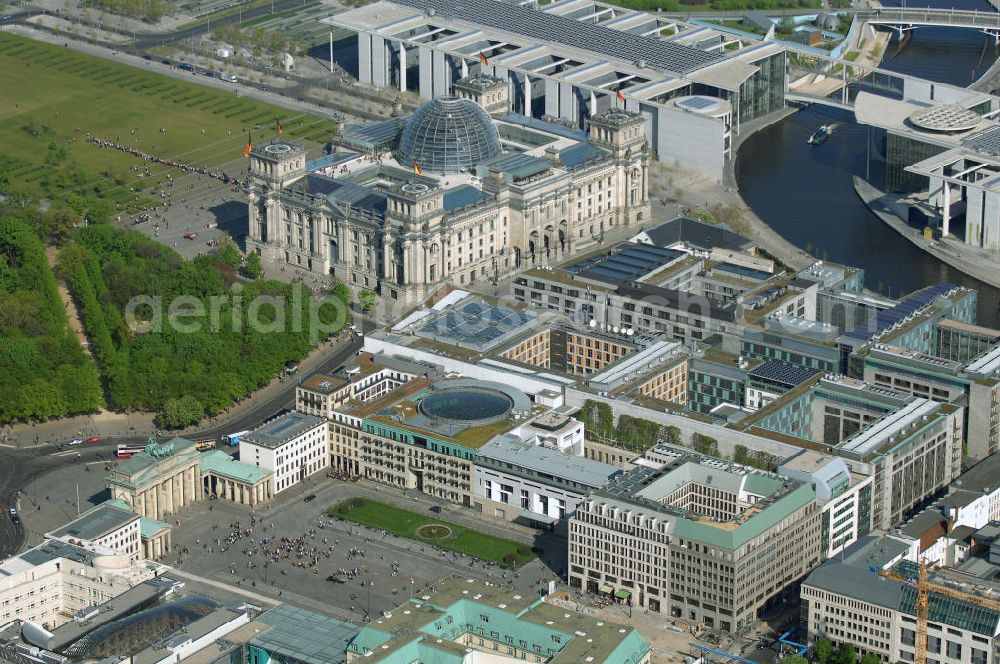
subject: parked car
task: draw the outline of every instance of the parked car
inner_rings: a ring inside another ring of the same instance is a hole
[[[304,502],[306,503],[311,502],[316,499],[317,496],[314,494],[310,494],[304,498]]]
[[[83,439],[79,438],[76,438],[69,441],[68,444],[72,446],[79,445],[83,443]]]
[[[184,238],[189,240],[193,240],[197,237],[197,233],[195,232],[188,232],[183,235]]]
[[[93,444],[100,443],[102,439],[98,436],[92,436],[94,437],[87,438],[85,442],[89,444]]]
[[[430,511],[434,513],[441,513],[442,511],[442,507],[438,505],[433,505],[435,506],[430,507]]]
[[[194,71],[194,68],[190,63],[182,62],[179,64],[179,68],[186,71]]]

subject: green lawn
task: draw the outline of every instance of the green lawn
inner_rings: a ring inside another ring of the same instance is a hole
[[[335,517],[385,530],[399,536],[492,561],[506,568],[518,567],[536,557],[528,545],[486,534],[426,515],[420,514],[368,499],[354,498],[343,501],[328,510],[328,516]],[[445,527],[433,530],[433,526]],[[450,530],[449,536],[445,529]]]
[[[0,34],[0,87],[6,103],[0,104],[0,131],[5,138],[0,145],[0,176],[27,193],[59,199],[71,193],[106,196],[120,205],[131,202],[167,172],[167,166],[152,169],[155,177],[142,180],[128,169],[142,161],[136,157],[87,142],[87,134],[120,141],[162,157],[214,168],[228,162],[238,165],[250,129],[256,142],[274,137],[275,118],[279,118],[288,138],[310,144],[327,141],[334,130],[334,122],[239,97],[232,92],[213,89],[189,82],[9,34]],[[58,182],[52,171],[74,171],[76,176]],[[64,149],[66,154],[54,164],[51,155]]]

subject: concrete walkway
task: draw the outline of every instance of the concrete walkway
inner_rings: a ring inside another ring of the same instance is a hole
[[[880,191],[859,177],[854,175],[854,187],[860,198],[873,213],[893,229],[916,246],[953,268],[973,278],[1000,289],[1000,265],[995,254],[974,248],[955,238],[928,239],[918,230],[908,225],[893,208],[900,205],[899,197]]]
[[[754,213],[739,194],[735,174],[735,169],[739,148],[743,142],[758,131],[783,120],[798,110],[793,108],[786,108],[769,116],[742,125],[739,135],[734,137],[733,152],[737,157],[726,162],[723,187],[716,186],[718,201],[724,204],[735,205],[743,212],[743,217],[750,225],[754,232],[753,238],[761,248],[791,269],[798,271],[806,268],[817,259],[795,245],[776,232]]]

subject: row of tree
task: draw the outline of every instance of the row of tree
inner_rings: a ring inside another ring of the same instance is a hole
[[[161,427],[180,427],[219,412],[272,379],[288,361],[301,359],[317,340],[343,326],[343,308],[319,306],[303,287],[264,280],[245,283],[238,280],[239,256],[224,248],[217,254],[184,261],[176,252],[139,234],[96,225],[79,230],[59,255],[58,270],[71,286],[106,381],[108,399],[115,408],[156,410]]]
[[[812,653],[815,660],[822,664],[857,664],[858,653],[853,645],[844,643],[836,645],[828,639],[822,638],[815,642]],[[861,664],[880,664],[881,660],[875,653],[864,653],[860,660]],[[783,661],[787,664],[804,664],[809,660],[797,655],[785,656]]]
[[[44,247],[29,224],[15,217],[0,217],[0,422],[48,418],[94,411],[104,406],[101,385],[96,367],[69,326],[66,311],[54,276],[45,256]]]

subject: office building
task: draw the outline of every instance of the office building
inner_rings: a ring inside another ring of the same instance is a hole
[[[137,559],[113,549],[94,545],[82,546],[59,540],[48,540],[40,545],[0,563],[0,625],[14,620],[31,621],[51,629],[68,621],[77,613],[93,605],[112,599],[134,586],[155,577],[164,568],[160,565],[146,560]]]
[[[536,595],[521,595],[478,580],[453,577],[436,581],[428,591],[417,594],[407,602],[367,625],[354,637],[347,649],[347,662],[371,662],[381,664],[410,664],[414,662],[502,662],[511,661],[544,662],[548,664],[649,664],[651,647],[635,629],[589,616],[548,602]]]
[[[740,421],[739,426],[744,431],[761,434],[802,448],[813,449],[820,447],[844,459],[852,471],[876,478],[872,487],[872,527],[886,530],[903,521],[923,506],[924,502],[946,488],[960,474],[963,431],[963,408],[950,403],[944,404],[872,386],[850,378],[817,376],[786,394],[786,398],[775,402]]]
[[[240,438],[239,447],[240,462],[263,469],[270,473],[270,490],[262,483],[231,483],[226,492],[252,490],[257,494],[251,501],[256,504],[293,486],[310,476],[324,470],[329,466],[327,421],[317,416],[291,411],[274,419]],[[251,503],[249,499],[243,498],[239,502]]]
[[[650,148],[664,161],[699,171],[720,182],[728,159],[732,158],[732,140],[743,123],[784,108],[786,53],[778,44],[742,39],[726,32],[688,25],[678,19],[585,1],[535,5],[479,0],[459,6],[438,0],[399,0],[377,3],[333,15],[324,22],[358,33],[358,78],[361,85],[418,92],[424,100],[456,92],[465,76],[487,74],[498,78],[516,110],[525,116],[555,118],[571,127],[582,128],[590,117],[618,109],[641,114]]]
[[[129,558],[133,562],[141,559],[143,555],[140,539],[140,516],[129,510],[111,504],[104,503],[85,512],[69,523],[45,535],[46,539],[55,539],[85,547],[100,547],[110,549]]]
[[[760,610],[780,602],[787,588],[820,563],[822,511],[813,486],[675,448],[660,448],[661,463],[642,464],[581,502],[569,525],[569,584],[584,591],[622,598],[636,606],[733,633],[755,622]]]
[[[806,625],[810,642],[820,638],[853,645],[860,654],[872,653],[885,662],[914,662],[917,633],[917,590],[912,583],[899,580],[917,578],[916,564],[903,558],[908,545],[886,537],[869,536],[848,549],[843,555],[829,559],[807,577],[801,587],[801,614]],[[994,598],[998,588],[992,577],[997,568],[988,564],[973,564],[956,569],[946,568],[932,571],[929,580],[926,656],[928,662],[991,664],[997,661],[996,638],[1000,628],[1000,607]],[[892,572],[897,578],[883,577],[885,571]]]

